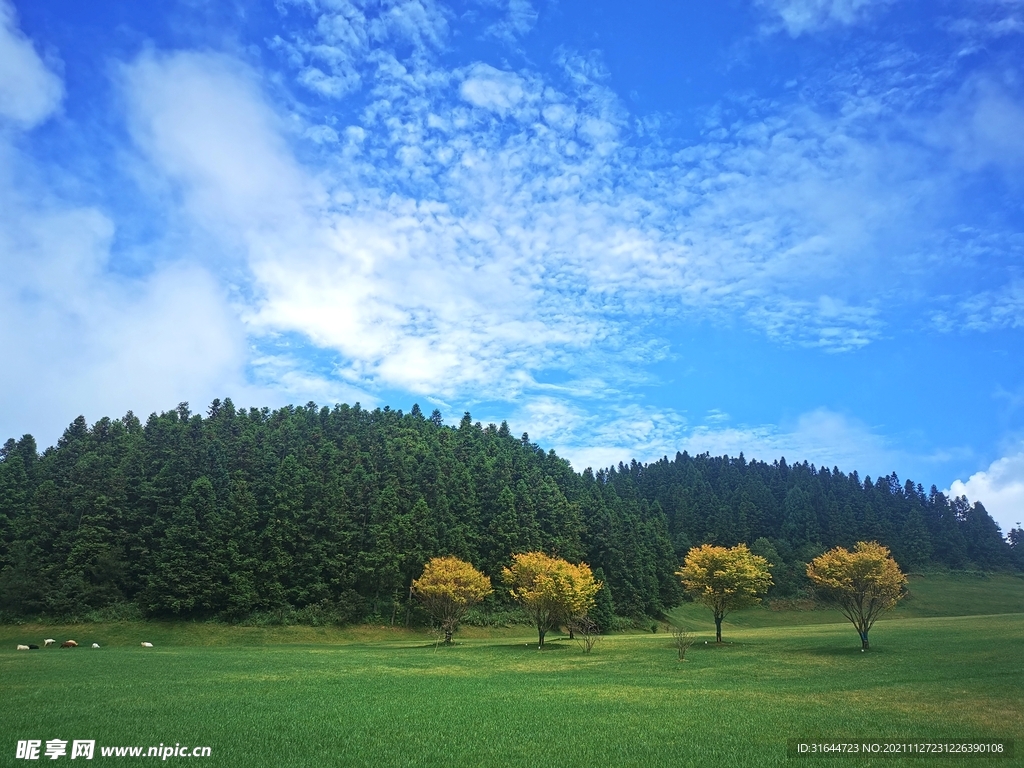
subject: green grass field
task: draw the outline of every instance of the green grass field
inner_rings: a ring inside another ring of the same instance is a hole
[[[29,764],[14,757],[18,739],[95,739],[99,745],[187,744],[212,747],[210,759],[185,761],[211,766],[672,765],[1022,765],[1021,743],[1017,759],[792,759],[786,753],[787,738],[838,740],[1021,740],[1024,730],[1024,580],[1010,576],[967,579],[936,575],[911,582],[912,599],[872,630],[872,650],[861,654],[856,633],[833,612],[755,610],[734,614],[724,627],[724,646],[715,647],[710,616],[690,605],[675,614],[699,634],[682,664],[665,633],[603,637],[589,656],[562,638],[539,653],[528,629],[459,632],[457,646],[435,650],[424,634],[368,627],[340,630],[302,627],[241,628],[210,624],[140,624],[0,627],[1,765]],[[44,637],[102,643],[103,649],[16,651],[16,642],[39,642]],[[99,763],[133,761],[129,758],[101,758]],[[155,643],[153,650],[139,647],[141,639]]]

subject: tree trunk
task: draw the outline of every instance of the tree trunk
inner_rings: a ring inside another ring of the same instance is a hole
[[[722,618],[716,616],[715,620],[716,626],[716,643],[721,643],[722,641],[721,632],[721,628]]]
[[[452,643],[452,634],[453,634],[451,629],[445,629],[445,645],[449,647]]]
[[[862,641],[862,650],[865,650],[869,648],[868,634],[866,631],[862,631],[859,633]]]
[[[538,648],[543,647],[546,631],[542,629],[539,629],[539,641]]]

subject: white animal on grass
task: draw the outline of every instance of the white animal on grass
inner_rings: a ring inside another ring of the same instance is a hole
[[[93,643],[92,646],[92,648],[96,648],[96,649],[100,648],[100,645],[97,643]]]
[[[19,644],[18,646],[17,644],[17,650],[21,651],[22,650],[29,650],[29,646],[27,645],[23,645]]]
[[[45,639],[44,642],[44,647],[49,646],[56,643],[54,639]]]
[[[148,642],[141,642],[141,646],[143,647],[150,648],[154,647],[152,643]]]

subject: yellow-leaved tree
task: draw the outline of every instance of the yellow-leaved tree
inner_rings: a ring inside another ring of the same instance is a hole
[[[876,619],[882,612],[895,606],[905,593],[906,578],[886,547],[876,542],[857,542],[852,553],[842,547],[837,547],[817,557],[808,564],[807,573],[819,595],[839,608],[845,617],[852,622],[861,637],[862,649],[869,649],[868,633]]]
[[[772,584],[768,562],[765,558],[752,554],[744,543],[730,548],[706,544],[689,550],[682,568],[675,573],[681,580],[685,589],[696,601],[711,608],[716,626],[716,642],[722,643],[721,624],[724,617],[733,610],[760,603],[760,594],[765,593]]]
[[[454,632],[470,607],[482,601],[492,590],[490,579],[467,562],[453,556],[432,558],[426,565],[420,578],[412,582],[411,590],[444,633],[446,645],[450,645]]]
[[[537,627],[539,635],[539,647],[543,646],[546,633],[563,622],[568,623],[587,614],[594,604],[594,597],[602,585],[594,579],[591,569],[584,563],[575,565],[563,559],[551,557],[541,552],[530,552],[514,555],[511,567],[503,569],[503,578],[514,599],[521,603]]]

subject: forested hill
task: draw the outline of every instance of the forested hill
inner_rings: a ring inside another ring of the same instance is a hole
[[[500,426],[474,424],[467,412],[458,427],[446,427],[437,411],[428,419],[420,411],[366,410],[352,406],[236,410],[230,401],[214,401],[205,417],[190,412],[187,404],[140,422],[133,414],[88,425],[80,416],[42,456],[31,436],[7,441],[0,452],[0,612],[5,616],[80,616],[99,608],[135,605],[146,615],[241,618],[257,612],[314,609],[347,620],[393,615],[429,557],[456,554],[495,578],[514,552],[538,549],[595,567],[621,615],[655,614],[681,598],[675,571],[691,544],[746,542],[773,561],[778,594],[802,588],[802,564],[826,547],[872,538],[888,545],[905,569],[933,564],[987,568],[1021,565],[1021,552],[1005,543],[984,508],[889,477],[873,480],[805,464],[747,462],[742,458],[676,455],[674,459],[577,474],[566,461]]]

